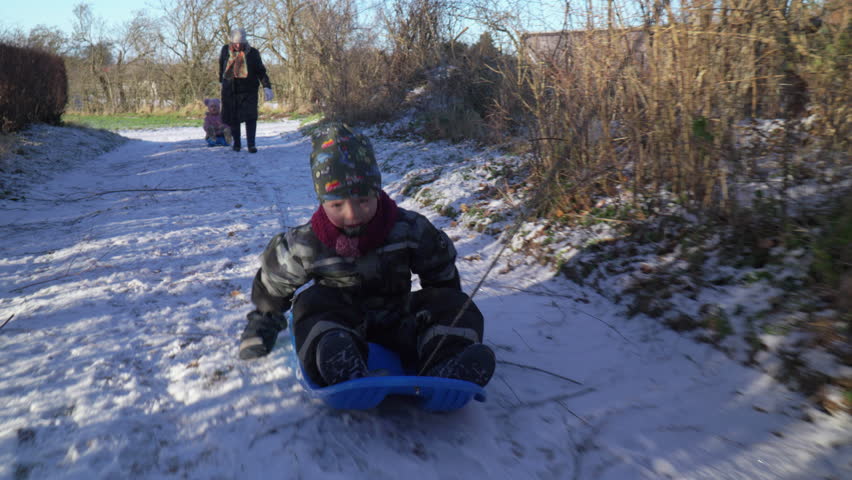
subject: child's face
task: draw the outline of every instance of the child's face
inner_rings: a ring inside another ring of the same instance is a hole
[[[213,115],[218,115],[220,110],[219,105],[214,103],[212,103],[208,105],[208,113],[212,114]]]
[[[332,200],[323,202],[322,206],[327,216],[333,225],[339,228],[353,228],[368,223],[375,215],[377,210],[378,200],[376,196],[368,196],[366,197],[358,197],[341,200]]]

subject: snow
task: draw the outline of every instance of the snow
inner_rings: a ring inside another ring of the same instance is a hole
[[[250,307],[250,287],[260,253],[275,232],[306,222],[316,205],[309,175],[309,141],[298,133],[298,121],[259,124],[257,155],[204,146],[198,127],[121,132],[134,139],[107,153],[73,162],[20,201],[1,199],[0,322],[15,315],[0,333],[0,478],[263,478],[389,478],[776,479],[849,478],[852,474],[852,422],[846,414],[826,415],[761,371],[742,366],[709,345],[696,343],[642,316],[628,320],[625,307],[564,279],[515,252],[501,259],[475,299],[486,318],[486,338],[500,360],[495,377],[487,387],[488,400],[449,414],[429,414],[397,400],[370,412],[335,412],[309,399],[297,381],[286,330],[269,357],[248,363],[237,359],[238,338]],[[469,147],[375,138],[374,143],[390,192],[403,206],[423,212],[455,240],[464,287],[470,293],[502,246],[494,237],[447,218],[403,195],[405,172],[430,171],[437,165],[465,166],[473,154]],[[431,187],[436,197],[453,199],[472,194],[459,169],[448,168]],[[499,181],[476,167],[467,172],[469,180],[495,186]],[[52,159],[63,152],[62,144],[42,147]]]

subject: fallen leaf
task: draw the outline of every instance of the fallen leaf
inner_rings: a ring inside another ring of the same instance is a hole
[[[758,247],[762,249],[769,249],[773,248],[776,244],[776,239],[772,237],[766,237],[759,240],[758,241]]]
[[[241,292],[238,290],[233,290],[230,294],[231,297],[236,297],[241,295]]]

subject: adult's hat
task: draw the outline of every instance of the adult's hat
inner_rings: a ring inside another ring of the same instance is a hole
[[[236,28],[230,31],[230,39],[231,43],[238,44],[248,44],[246,30],[243,28]]]
[[[365,135],[354,132],[349,126],[335,121],[313,136],[313,150],[310,157],[312,176],[315,190],[320,201],[339,200],[350,198],[377,195],[381,188],[381,174],[376,161],[373,148],[369,140]]]

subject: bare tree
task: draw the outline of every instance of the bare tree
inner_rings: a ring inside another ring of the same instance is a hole
[[[310,59],[308,64],[313,74],[313,82],[317,89],[316,93],[319,98],[325,101],[324,109],[328,113],[344,117],[349,113],[346,100],[351,92],[351,76],[344,74],[359,61],[348,53],[356,27],[355,9],[353,0],[318,0],[310,3],[307,8],[305,19],[308,26],[307,40],[304,44],[305,50]]]
[[[260,49],[264,48],[269,40],[264,30],[266,23],[263,18],[268,15],[262,11],[263,0],[218,0],[216,8],[218,15],[218,36],[212,41],[220,40],[224,42],[228,39],[230,32],[236,28],[246,28],[251,43]]]
[[[384,14],[385,27],[388,34],[393,51],[393,63],[392,68],[395,74],[406,77],[419,68],[433,64],[441,57],[441,46],[445,38],[443,28],[445,19],[443,6],[441,0],[395,0]]]
[[[163,0],[162,5],[164,13],[160,41],[170,54],[170,58],[166,59],[168,64],[163,73],[169,79],[173,97],[182,105],[198,100],[204,95],[215,91],[215,66],[218,42],[215,41],[220,32],[216,15],[217,0]]]
[[[99,109],[111,106],[113,97],[112,90],[106,74],[107,65],[112,64],[111,41],[104,33],[104,24],[102,20],[95,16],[89,4],[85,3],[79,3],[73,9],[74,23],[72,37],[72,48],[76,55],[86,66],[88,76],[78,74],[77,83],[82,86],[82,97],[87,100],[100,97],[95,89],[99,88],[103,98]],[[96,81],[97,86],[92,86],[87,79]]]
[[[314,86],[310,80],[311,76],[308,68],[307,49],[306,43],[309,32],[308,16],[309,0],[262,0],[262,5],[266,13],[265,18],[265,27],[268,37],[267,47],[275,56],[283,67],[283,77],[280,81],[283,85],[282,97],[293,107],[297,108],[310,105],[313,96]]]
[[[155,21],[146,15],[144,11],[136,11],[132,19],[118,27],[114,44],[114,49],[116,61],[111,77],[118,86],[118,96],[116,108],[123,111],[134,110],[139,110],[146,104],[152,107],[158,100],[158,88],[151,72],[152,68],[156,68],[156,49],[159,37],[159,26]]]
[[[67,36],[61,30],[56,27],[51,27],[43,25],[37,25],[30,30],[25,43],[28,47],[41,49],[61,56],[67,53],[69,48]]]

